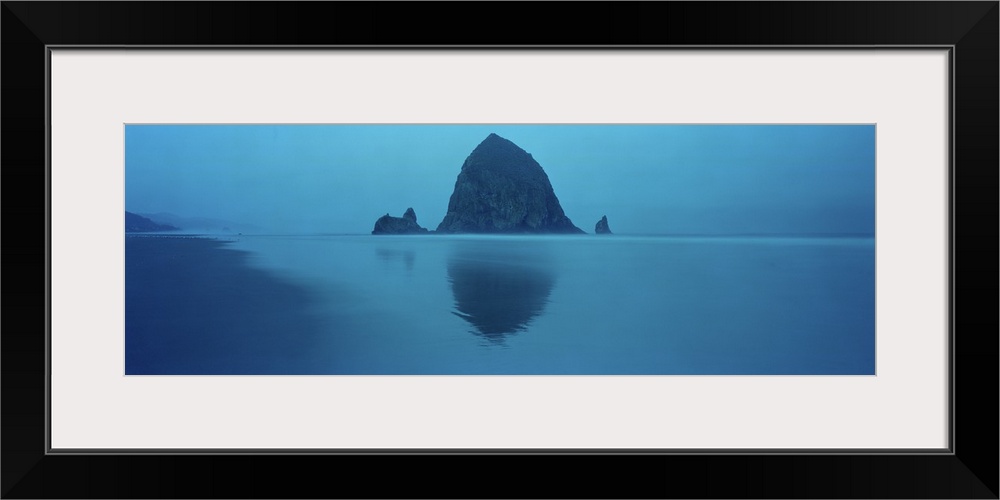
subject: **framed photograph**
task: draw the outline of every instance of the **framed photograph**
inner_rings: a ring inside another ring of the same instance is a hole
[[[4,334],[4,497],[300,497],[317,485],[302,469],[338,467],[342,475],[399,474],[385,486],[359,482],[322,496],[446,496],[460,490],[420,480],[431,462],[462,476],[487,467],[529,469],[518,481],[461,496],[897,497],[997,498],[996,315],[966,298],[995,288],[996,227],[998,3],[580,4],[582,18],[630,20],[613,41],[572,26],[559,44],[520,45],[489,28],[443,43],[433,38],[455,16],[542,30],[547,16],[470,4],[138,3],[4,2],[4,164],[11,193],[44,192],[44,208],[33,198],[4,207],[34,238],[8,238],[5,254],[27,257],[32,239],[46,273],[6,302],[5,311],[37,312]],[[544,471],[563,462],[587,477],[617,471],[578,490]],[[266,472],[251,484],[243,482],[247,467]],[[432,18],[415,33],[409,19]],[[523,481],[546,485],[528,494]],[[693,31],[695,18],[714,20]]]

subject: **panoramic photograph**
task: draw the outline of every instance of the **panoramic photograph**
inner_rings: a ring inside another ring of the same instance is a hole
[[[126,375],[875,375],[876,352],[876,125],[594,125],[582,124],[496,125],[128,124],[124,126],[124,358]]]

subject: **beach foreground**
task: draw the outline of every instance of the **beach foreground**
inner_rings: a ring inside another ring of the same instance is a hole
[[[125,362],[126,374],[249,374],[318,373],[316,363],[310,363],[309,347],[324,329],[321,321],[307,310],[315,298],[306,288],[246,264],[248,253],[229,249],[229,243],[208,238],[129,236],[125,240],[126,251],[125,266]]]
[[[743,237],[444,236],[303,235],[299,236],[245,236],[230,242],[186,238],[126,237],[126,374],[531,375],[799,375],[808,374],[871,375],[875,372],[875,255],[873,238]]]

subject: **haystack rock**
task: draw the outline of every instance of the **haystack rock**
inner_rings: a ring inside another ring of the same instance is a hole
[[[412,208],[408,208],[402,217],[394,217],[387,214],[381,217],[376,222],[372,234],[415,234],[428,233],[427,229],[417,225],[415,212]]]
[[[603,215],[601,219],[596,223],[595,230],[595,234],[612,234],[608,224],[607,217]]]
[[[437,228],[437,232],[446,233],[539,233],[580,234],[585,233],[573,224],[565,214],[543,169],[528,153],[510,141],[495,134],[491,134],[474,149],[462,166],[450,199],[446,215]]]

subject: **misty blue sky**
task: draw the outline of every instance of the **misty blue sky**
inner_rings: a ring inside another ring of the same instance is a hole
[[[568,218],[589,234],[602,215],[607,215],[612,232],[620,234],[850,233],[874,234],[875,200],[875,125],[256,125],[126,125],[125,130],[125,209],[137,213],[170,213],[186,217],[206,217],[259,226],[269,233],[369,234],[377,218],[387,213],[400,217],[407,207],[413,207],[421,225],[433,231],[444,216],[458,173],[466,157],[492,131],[530,152],[545,170]]]

